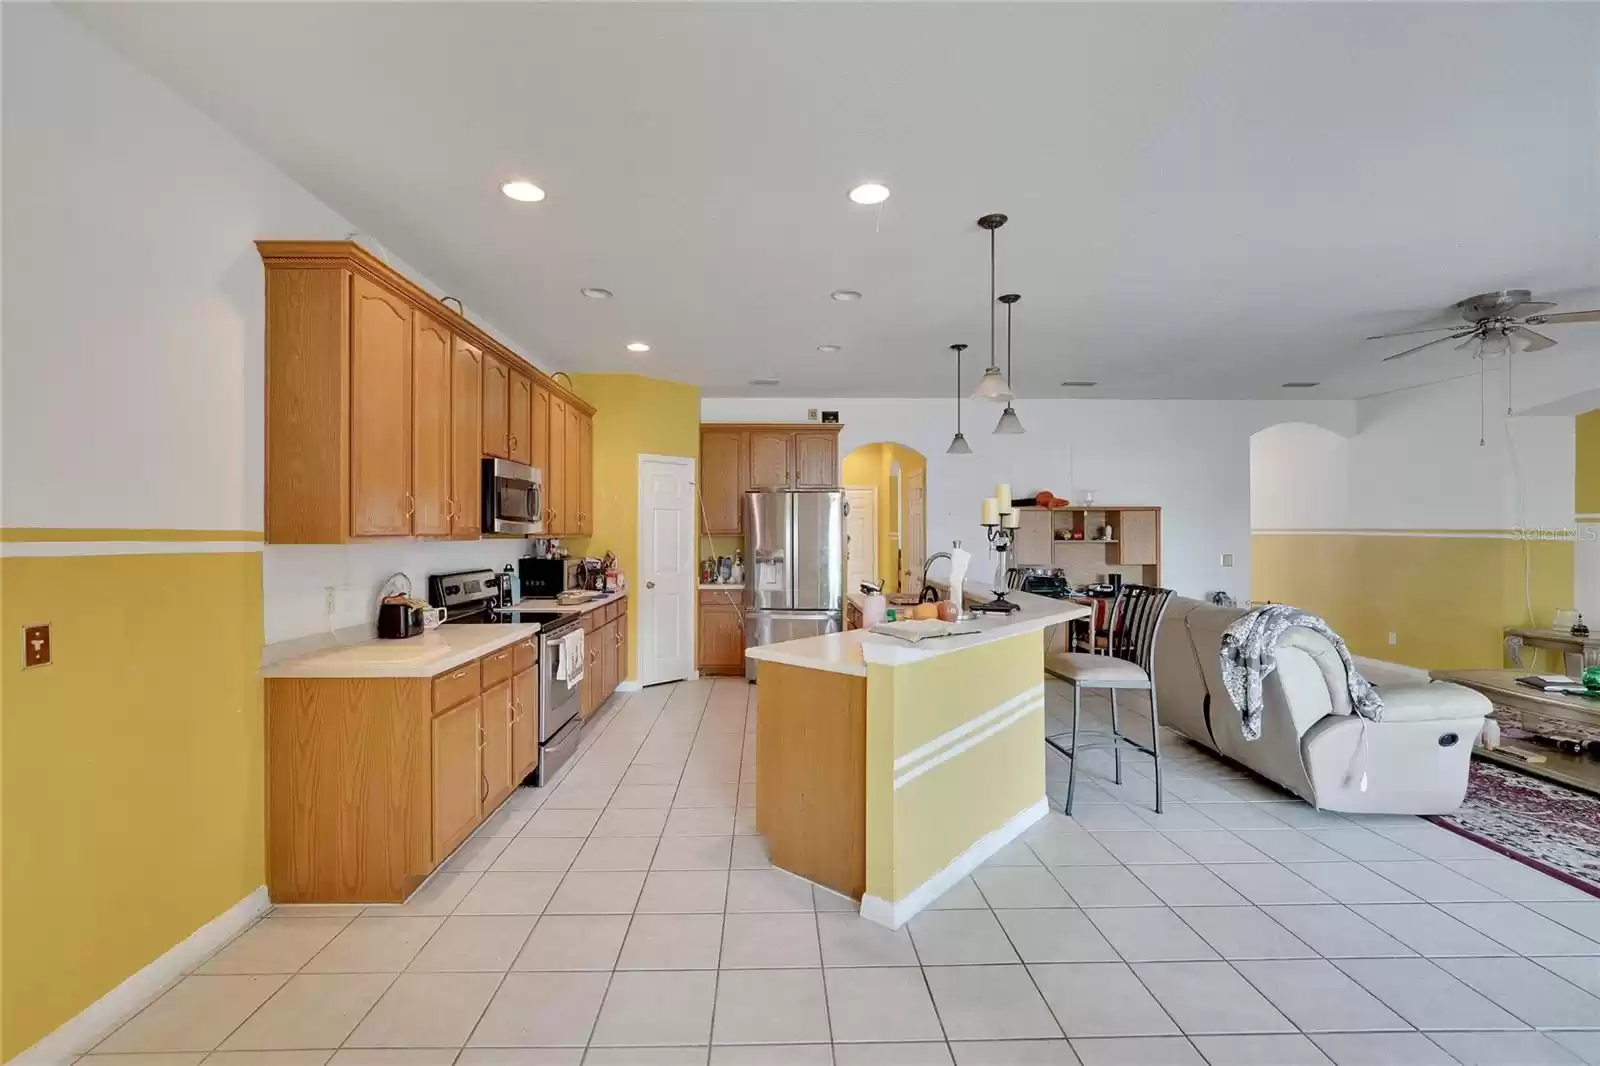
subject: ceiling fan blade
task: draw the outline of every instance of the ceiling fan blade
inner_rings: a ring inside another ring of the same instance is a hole
[[[1482,341],[1478,335],[1474,334],[1467,338],[1464,342],[1456,346],[1454,350],[1461,351],[1465,351],[1470,350]]]
[[[1509,331],[1520,342],[1519,349],[1524,352],[1536,352],[1555,346],[1558,342],[1526,327],[1518,326],[1513,328]]]
[[[1511,308],[1505,312],[1506,317],[1516,318],[1535,314],[1558,305],[1552,301],[1526,301]]]
[[[1414,335],[1436,332],[1444,332],[1457,331],[1463,328],[1462,322],[1453,325],[1400,331],[1370,336],[1365,339],[1370,340],[1385,339],[1394,337]]]
[[[1383,361],[1387,362],[1403,358],[1421,350],[1450,340],[1454,340],[1473,335],[1475,331],[1469,330],[1464,332],[1459,332],[1448,337],[1438,338],[1387,357]]]
[[[1592,310],[1530,316],[1529,323],[1536,325],[1579,322],[1600,322],[1600,309]]]

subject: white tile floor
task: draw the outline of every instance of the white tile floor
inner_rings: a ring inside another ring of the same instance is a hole
[[[863,923],[848,901],[769,867],[754,828],[754,689],[737,680],[662,686],[615,701],[590,728],[583,753],[553,787],[521,791],[404,907],[278,908],[108,1037],[85,1061],[110,1066],[536,1066],[540,1064],[1025,1064],[1270,1066],[1600,1063],[1600,902],[1414,817],[1344,817],[1311,809],[1167,735],[1167,812],[1153,814],[1149,759],[1130,754],[1123,787],[1110,784],[1108,752],[1085,758],[1074,819],[1054,813],[898,932]],[[1065,793],[1065,762],[1049,758],[1051,798]],[[1050,709],[1066,701],[1052,681]]]

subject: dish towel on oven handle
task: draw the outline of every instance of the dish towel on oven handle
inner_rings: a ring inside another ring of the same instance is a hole
[[[580,626],[562,637],[558,646],[559,661],[557,667],[557,680],[571,684],[575,684],[583,679],[586,653],[585,630]]]

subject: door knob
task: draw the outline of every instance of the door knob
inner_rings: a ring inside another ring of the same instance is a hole
[[[655,583],[652,581],[646,581],[646,589],[651,589],[655,588]]]

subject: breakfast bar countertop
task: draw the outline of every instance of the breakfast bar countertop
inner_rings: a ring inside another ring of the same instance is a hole
[[[857,629],[746,649],[746,658],[838,673],[866,676],[868,663],[893,666],[916,662],[1005,639],[1088,616],[1090,609],[1080,604],[1010,590],[1006,597],[1021,608],[1007,615],[978,615],[974,622],[980,629],[977,633],[927,639],[914,644],[894,637]],[[990,585],[968,582],[963,586],[968,601],[987,601],[995,595]]]
[[[271,663],[261,669],[262,678],[430,678],[539,633],[537,623],[444,625],[413,637],[401,639],[369,639],[348,645],[340,644]]]

